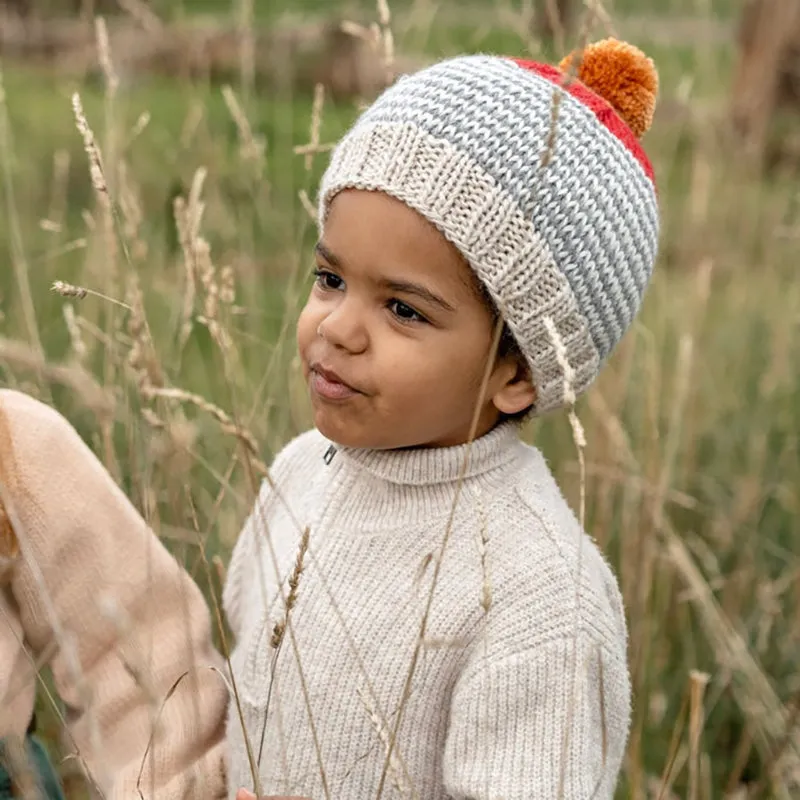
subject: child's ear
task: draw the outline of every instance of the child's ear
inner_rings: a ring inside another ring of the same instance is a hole
[[[501,383],[500,387],[491,398],[495,407],[501,414],[508,415],[517,414],[529,408],[535,403],[537,395],[528,366],[516,360],[499,365],[497,369],[500,373]]]

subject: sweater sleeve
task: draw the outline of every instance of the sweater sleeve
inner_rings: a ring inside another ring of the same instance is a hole
[[[609,800],[613,797],[627,736],[630,698],[627,666],[599,645],[579,636],[577,640],[561,638],[523,653],[510,655],[497,663],[484,663],[479,652],[455,686],[444,763],[445,790],[456,800],[488,800],[499,796],[509,800],[550,800],[559,796],[576,800]]]
[[[23,394],[0,390],[0,475],[3,501],[21,550],[10,585],[26,647],[34,659],[49,659],[57,692],[64,706],[70,739],[93,780],[110,800],[137,797],[137,780],[144,761],[141,787],[145,797],[163,800],[224,797],[223,750],[227,690],[215,671],[223,665],[211,642],[210,616],[200,590],[158,539],[71,426],[57,412]],[[143,758],[154,727],[156,732],[148,758]],[[170,697],[170,689],[188,672]]]

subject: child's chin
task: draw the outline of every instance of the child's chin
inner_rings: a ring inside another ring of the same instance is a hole
[[[340,447],[363,449],[390,449],[402,446],[388,441],[385,432],[373,431],[362,423],[355,423],[351,420],[345,420],[325,410],[317,410],[315,414],[315,427],[324,437]]]

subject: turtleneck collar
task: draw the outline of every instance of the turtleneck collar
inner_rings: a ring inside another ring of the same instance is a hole
[[[332,445],[339,457],[356,467],[364,470],[389,483],[418,486],[456,482],[462,475],[465,479],[483,475],[511,461],[515,456],[518,448],[522,447],[517,426],[512,421],[499,425],[482,437],[469,444],[440,448],[414,448],[395,450],[384,450],[353,448]]]

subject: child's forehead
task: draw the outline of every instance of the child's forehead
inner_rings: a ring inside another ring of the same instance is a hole
[[[359,272],[365,276],[380,279],[388,275],[412,275],[448,283],[455,282],[472,292],[480,291],[477,277],[459,250],[430,221],[401,201],[384,193],[374,191],[348,190],[338,194],[332,201],[320,238],[318,252],[332,265]]]

